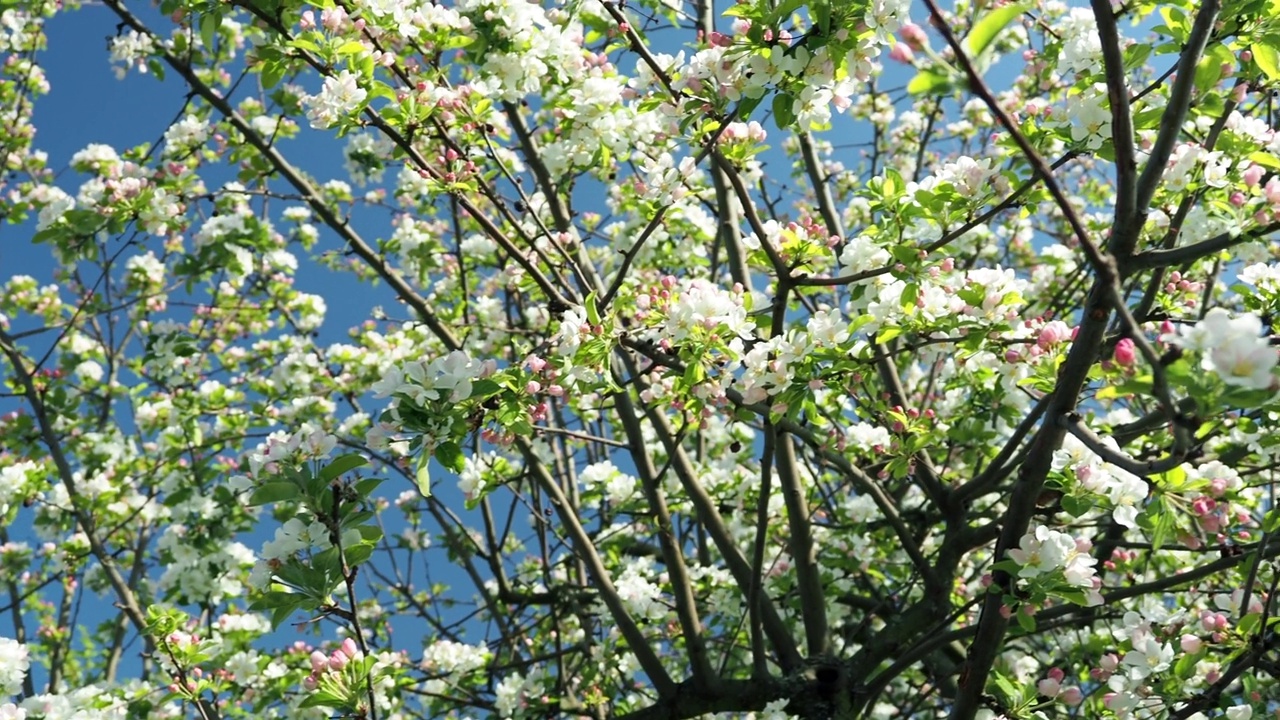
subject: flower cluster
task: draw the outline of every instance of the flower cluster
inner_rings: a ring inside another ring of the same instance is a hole
[[[307,116],[313,128],[322,129],[331,127],[358,109],[368,96],[368,92],[359,85],[359,77],[348,70],[344,70],[335,76],[326,77],[320,93],[303,98],[308,109]]]
[[[11,696],[19,693],[24,679],[30,667],[27,646],[15,640],[8,638],[0,638],[0,688],[3,688],[3,694]]]
[[[1027,579],[1034,579],[1046,575],[1056,576],[1059,572],[1068,585],[1085,590],[1086,605],[1100,605],[1103,600],[1097,589],[1095,564],[1096,560],[1088,554],[1091,544],[1087,541],[1081,541],[1065,533],[1040,525],[1021,538],[1019,547],[1008,550],[1008,556],[1021,567],[1017,576]]]
[[[482,374],[483,367],[462,351],[453,351],[444,357],[431,360],[417,360],[389,368],[383,378],[372,386],[376,397],[400,396],[417,405],[439,402],[456,403],[469,397],[471,393],[472,382]]]
[[[328,655],[319,650],[313,651],[310,657],[311,672],[302,682],[303,688],[308,691],[316,690],[322,678],[329,677],[342,672],[352,661],[361,659],[363,655],[353,638],[345,638],[339,647]]]
[[[1191,327],[1181,326],[1176,333],[1165,334],[1162,339],[1170,344],[1201,354],[1201,368],[1215,374],[1228,384],[1250,389],[1269,389],[1275,384],[1276,378],[1273,372],[1280,358],[1267,337],[1262,336],[1262,321],[1254,314],[1245,314],[1233,318],[1227,310],[1218,307],[1210,309],[1204,318]]]
[[[1080,487],[1090,493],[1104,495],[1112,505],[1112,518],[1125,527],[1136,527],[1136,519],[1148,494],[1148,486],[1142,479],[1104,460],[1073,435],[1068,435],[1059,450],[1055,451],[1052,466],[1055,471],[1069,470]],[[1106,437],[1101,440],[1102,444],[1118,455],[1122,454],[1114,438]]]

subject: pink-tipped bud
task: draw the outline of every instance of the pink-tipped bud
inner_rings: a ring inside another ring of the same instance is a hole
[[[927,34],[923,28],[913,23],[908,23],[902,26],[900,33],[903,41],[914,50],[918,51],[923,49],[927,44]]]
[[[345,654],[348,659],[358,659],[361,657],[361,653],[355,640],[349,637],[344,639],[340,647],[341,652]]]
[[[1132,367],[1136,362],[1137,355],[1135,343],[1129,338],[1122,338],[1117,344],[1115,348],[1114,355],[1115,362],[1122,367]]]
[[[328,668],[336,672],[341,670],[346,667],[350,659],[349,657],[340,650],[333,652],[327,660]]]
[[[1194,635],[1185,634],[1180,637],[1180,646],[1185,653],[1194,654],[1200,651],[1204,644],[1202,639]]]
[[[889,54],[890,59],[903,64],[911,64],[914,60],[914,54],[910,46],[905,43],[895,43]]]

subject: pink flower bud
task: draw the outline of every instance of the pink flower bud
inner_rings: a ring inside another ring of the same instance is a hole
[[[1058,697],[1058,699],[1071,706],[1079,705],[1083,700],[1083,692],[1078,686],[1070,686],[1062,690]]]
[[[1045,697],[1052,698],[1056,697],[1061,692],[1060,682],[1052,678],[1046,678],[1039,681],[1037,685],[1037,689],[1040,695]]]
[[[1037,343],[1040,348],[1048,349],[1068,339],[1071,334],[1071,330],[1064,322],[1058,321],[1053,321],[1046,324],[1041,330],[1037,338]]]
[[[1194,654],[1200,651],[1203,646],[1203,640],[1195,635],[1185,634],[1180,637],[1180,646],[1185,653]]]
[[[1213,512],[1216,508],[1216,502],[1210,498],[1205,496],[1201,496],[1192,501],[1192,511],[1201,516],[1206,516]]]
[[[1264,195],[1268,203],[1275,205],[1280,204],[1280,178],[1272,177],[1264,187]]]
[[[1247,187],[1254,187],[1258,184],[1265,173],[1264,168],[1256,164],[1252,164],[1242,172],[1242,177]]]
[[[350,659],[357,659],[361,657],[361,653],[356,642],[353,638],[347,637],[341,642],[340,650]]]
[[[1128,338],[1124,338],[1117,342],[1114,352],[1114,358],[1116,363],[1122,367],[1132,367],[1136,362],[1136,347],[1132,339]]]
[[[906,23],[901,29],[901,36],[903,41],[914,50],[921,50],[927,45],[927,36],[925,30],[919,26],[912,23]]]
[[[1214,612],[1207,610],[1203,610],[1200,615],[1201,625],[1204,630],[1209,631],[1213,631],[1216,627],[1216,618]]]
[[[894,45],[889,54],[890,59],[903,64],[911,64],[914,60],[914,54],[910,46],[905,43],[898,43]]]
[[[350,658],[340,650],[337,650],[332,653],[328,659],[328,668],[336,672],[341,671],[348,663]]]

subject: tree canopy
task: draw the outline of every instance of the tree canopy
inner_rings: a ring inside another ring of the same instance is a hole
[[[1280,710],[1276,486],[1280,400],[1274,320],[1280,308],[1280,0],[1109,3],[865,0],[452,0],[160,0],[156,3],[0,0],[0,214],[6,259],[0,272],[0,719],[460,718],[1210,718],[1246,719]],[[123,148],[90,142],[62,165],[51,160],[38,124],[48,65],[69,56],[170,93],[167,130]],[[67,22],[101,22],[108,50],[49,43],[46,29]]]

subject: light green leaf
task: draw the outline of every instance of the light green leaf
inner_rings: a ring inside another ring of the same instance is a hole
[[[428,498],[432,495],[430,483],[429,467],[430,457],[424,454],[419,460],[419,465],[416,471],[415,480],[420,493],[424,498]]]
[[[952,79],[948,76],[931,70],[922,70],[907,85],[908,93],[914,95],[929,94],[948,91],[953,85]]]
[[[971,57],[983,54],[990,46],[1009,23],[1033,7],[1031,3],[1015,3],[994,9],[975,24],[968,36],[964,39],[963,44],[966,51]]]
[[[1248,159],[1261,166],[1276,170],[1280,170],[1280,158],[1274,154],[1262,151],[1257,151],[1248,155]]]
[[[353,40],[345,43],[336,49],[336,54],[340,56],[345,55],[353,55],[368,51],[367,49],[362,43]]]
[[[882,328],[876,338],[876,344],[884,344],[899,336],[902,332],[902,327],[892,327]]]
[[[1254,61],[1262,72],[1272,81],[1280,81],[1280,49],[1269,42],[1253,44],[1250,49],[1252,53]]]
[[[320,51],[318,45],[309,39],[300,37],[296,37],[287,43],[287,44],[298,49],[314,52]]]

